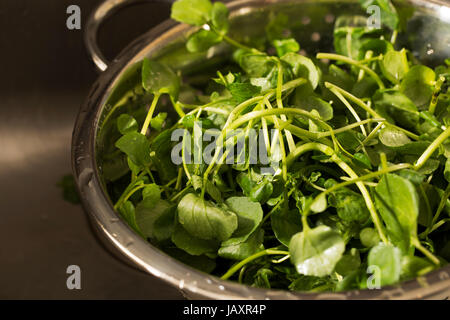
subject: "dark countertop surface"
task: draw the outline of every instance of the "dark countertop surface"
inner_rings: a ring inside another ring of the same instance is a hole
[[[2,44],[0,54],[0,201],[1,205],[0,242],[0,299],[181,299],[181,295],[176,289],[151,276],[124,265],[103,248],[96,239],[81,207],[64,201],[57,183],[64,175],[71,173],[70,149],[72,130],[76,115],[97,75],[85,52],[82,38],[87,17],[99,1],[85,0],[1,0],[0,5],[0,40]],[[100,44],[108,57],[112,57],[131,40],[144,31],[169,17],[169,5],[152,3],[134,6],[108,20],[100,33]],[[82,30],[69,31],[66,27],[66,8],[70,5],[79,5],[82,15]],[[81,269],[81,290],[68,290],[66,286],[66,268],[70,265],[78,265]]]

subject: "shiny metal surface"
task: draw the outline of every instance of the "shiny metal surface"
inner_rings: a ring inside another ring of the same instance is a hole
[[[341,293],[326,293],[310,294],[273,290],[257,289],[218,279],[190,268],[166,255],[135,234],[115,212],[104,189],[97,160],[102,144],[107,142],[97,132],[105,113],[117,99],[117,95],[130,80],[127,71],[135,68],[144,57],[153,57],[167,54],[183,45],[185,35],[193,31],[190,27],[167,21],[138,39],[125,49],[99,78],[79,114],[74,132],[72,158],[74,171],[85,208],[105,242],[125,259],[132,262],[141,269],[162,279],[183,291],[189,298],[238,299],[416,299],[427,298],[442,299],[450,296],[450,266],[434,272],[422,278],[379,290],[360,290]],[[302,47],[312,52],[324,46],[330,47],[330,32],[332,24],[323,23],[324,14],[337,15],[341,12],[349,13],[356,7],[352,1],[322,1],[318,2],[295,0],[278,1],[250,0],[242,0],[229,3],[234,23],[249,36],[261,31],[260,25],[266,20],[267,8],[286,11],[299,18],[313,11],[320,20],[314,19],[310,16],[311,24],[304,27],[302,42]],[[430,63],[434,63],[441,58],[439,54],[449,56],[450,46],[441,38],[447,34],[437,34],[435,30],[448,30],[449,26],[442,17],[442,12],[446,12],[449,4],[445,2],[412,0],[417,9],[415,21],[423,22],[426,27],[421,29],[420,39],[408,36],[418,34],[412,25],[404,41],[410,41],[416,55]],[[433,55],[425,55],[424,45],[442,49]],[[312,44],[310,37],[312,32],[320,31],[321,41]],[[180,61],[180,66],[171,67],[188,67],[185,61]],[[211,53],[220,54],[219,50]],[[190,61],[194,64],[201,61]]]
[[[93,234],[82,207],[64,201],[61,190],[56,185],[63,175],[71,174],[71,139],[74,122],[79,109],[97,75],[85,52],[81,31],[70,31],[65,27],[67,6],[74,3],[80,6],[84,18],[98,2],[90,0],[64,1],[58,0],[33,1],[22,0],[1,0],[0,5],[0,39],[2,43],[0,54],[0,191],[0,299],[179,299],[183,296],[160,280],[128,267],[109,254]],[[152,6],[136,10],[130,9],[132,20],[123,14],[121,23],[107,22],[104,32],[124,31],[123,21],[133,21],[135,28],[130,28],[129,32],[138,34],[158,21],[158,16],[167,17],[167,8]],[[66,268],[73,263],[81,267],[81,290],[68,290],[66,286]],[[101,43],[104,50],[110,54],[126,44],[126,34]],[[137,16],[142,17],[141,23],[134,21]],[[145,21],[144,16],[151,17],[150,21]]]

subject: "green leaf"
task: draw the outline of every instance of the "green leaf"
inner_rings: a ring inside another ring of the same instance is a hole
[[[288,38],[288,39],[275,40],[274,39],[273,44],[276,50],[278,56],[281,57],[288,53],[295,53],[299,51],[300,50],[300,46],[296,40],[292,38]]]
[[[138,124],[136,120],[131,116],[127,114],[121,114],[117,119],[117,125],[118,129],[121,134],[126,134],[132,132],[137,132],[138,130]]]
[[[379,281],[380,281],[381,286],[387,285],[395,283],[399,280],[401,272],[401,251],[397,248],[391,245],[381,243],[370,250],[368,257],[368,267],[376,267],[374,271],[374,277],[380,277]]]
[[[238,244],[246,241],[249,236],[254,232],[259,225],[262,220],[263,216],[263,211],[261,206],[259,203],[251,201],[248,197],[231,197],[226,200],[225,203],[231,211],[235,213],[237,217],[238,221],[238,227],[234,232],[231,238],[222,243],[223,246],[228,246]]]
[[[403,280],[412,279],[422,275],[421,272],[424,270],[428,270],[430,271],[434,269],[434,265],[426,259],[414,256],[405,256],[402,258],[401,269],[401,277]]]
[[[141,231],[145,238],[149,238],[151,239],[156,238],[156,231],[155,222],[162,216],[169,213],[167,211],[173,210],[173,205],[169,202],[165,200],[161,200],[156,202],[150,197],[140,202],[136,207],[136,223]]]
[[[381,71],[386,78],[395,84],[399,83],[399,82],[409,70],[408,62],[405,48],[400,51],[390,51],[385,54],[380,62]]]
[[[319,115],[321,119],[327,121],[333,119],[333,107],[327,102],[318,97],[314,92],[311,85],[307,84],[296,89],[293,101],[292,100],[293,105],[304,110],[311,112],[315,109]]]
[[[191,266],[191,267],[204,272],[209,273],[213,272],[216,267],[216,264],[214,260],[204,255],[194,256],[189,254],[183,250],[176,248],[164,248],[164,251],[172,257],[185,264]]]
[[[142,192],[142,196],[144,201],[146,201],[147,205],[152,206],[156,205],[156,204],[161,198],[161,191],[158,185],[157,185],[153,183],[144,188]]]
[[[302,231],[301,220],[301,216],[298,209],[289,210],[289,208],[283,208],[275,211],[271,216],[271,225],[275,235],[278,240],[284,245],[288,247],[292,236]]]
[[[249,196],[253,188],[256,184],[250,177],[249,175],[243,172],[240,172],[236,178],[236,181],[241,188],[244,194],[244,195]]]
[[[163,182],[167,182],[176,177],[177,175],[177,168],[173,164],[171,155],[173,144],[171,140],[172,130],[164,130],[154,138],[151,143],[151,150],[150,154],[152,163],[152,168],[158,172],[158,175]]]
[[[379,91],[373,96],[375,107],[384,107],[388,109],[394,108],[411,113],[418,114],[417,106],[404,94],[400,92],[393,90],[388,89],[388,90]]]
[[[384,221],[390,237],[393,243],[405,252],[409,249],[410,238],[416,236],[417,228],[417,222],[419,210],[419,199],[415,187],[409,180],[394,174],[385,174],[375,188],[375,202]]]
[[[156,61],[146,58],[143,60],[142,71],[142,82],[143,88],[147,91],[152,93],[156,95],[166,93],[173,97],[176,100],[178,96],[180,85],[180,80],[176,74],[167,66],[163,64]]]
[[[352,248],[349,253],[343,255],[336,265],[335,270],[338,273],[343,276],[345,276],[349,275],[357,270],[361,264],[361,261],[358,249]]]
[[[349,130],[338,134],[336,136],[340,144],[347,150],[351,152],[353,152],[360,146],[362,141],[364,138],[364,136],[361,137],[361,134],[353,130]]]
[[[270,279],[274,274],[275,273],[271,270],[266,268],[262,268],[257,271],[255,276],[254,277],[254,281],[252,285],[253,286],[260,288],[265,288],[269,289],[271,288]]]
[[[394,50],[393,45],[388,41],[380,39],[372,38],[368,38],[370,39],[363,40],[361,44],[359,53],[358,58],[358,60],[363,60],[365,57],[366,52],[370,50],[371,51],[373,52],[373,56],[377,56],[381,54],[385,55],[390,52]]]
[[[367,169],[372,169],[372,165],[370,161],[370,159],[366,154],[362,153],[358,153],[354,154],[354,160],[356,160],[356,163]]]
[[[133,174],[137,176],[142,169],[139,165],[137,165],[128,157],[126,157],[128,166],[130,170]]]
[[[310,206],[311,211],[317,213],[319,213],[325,211],[328,206],[327,199],[325,195],[321,194],[316,198],[314,199]]]
[[[379,138],[382,143],[386,146],[391,147],[398,147],[402,146],[411,142],[411,141],[408,137],[404,132],[392,127],[387,127],[380,130],[379,134]]]
[[[148,166],[151,160],[150,157],[150,143],[147,138],[147,137],[137,132],[130,132],[121,137],[114,145],[127,155],[136,165],[143,166]]]
[[[261,89],[260,87],[255,86],[250,83],[233,83],[228,86],[228,88],[236,103],[241,103],[255,96],[260,93]]]
[[[152,118],[150,124],[152,128],[158,131],[161,131],[164,123],[167,117],[167,113],[165,112],[159,112],[157,116]]]
[[[339,217],[343,220],[351,222],[351,221],[366,222],[370,216],[370,214],[367,208],[364,198],[358,193],[354,192],[347,188],[343,188],[333,192],[330,196],[330,203],[335,207]]]
[[[187,50],[190,52],[202,52],[207,50],[211,47],[221,42],[222,40],[221,36],[214,32],[208,30],[202,29],[189,36],[188,40],[186,44]]]
[[[189,232],[192,236],[207,240],[212,239],[216,239],[222,241],[229,239],[238,226],[238,218],[232,211],[220,208],[216,206],[211,202],[202,199],[194,194],[190,193],[182,198],[178,205],[178,220],[185,230]]]
[[[259,202],[263,204],[267,202],[269,199],[273,192],[273,187],[272,183],[266,180],[265,180],[253,187],[250,192],[250,199],[253,201]]]
[[[450,158],[447,158],[446,162],[445,163],[444,176],[447,181],[450,182]]]
[[[176,224],[175,229],[173,233],[171,238],[173,243],[179,248],[191,255],[197,256],[202,255],[208,253],[216,253],[219,247],[219,242],[216,240],[209,240],[201,239],[191,235],[190,233],[183,228],[181,224]]]
[[[176,223],[176,212],[177,206],[173,205],[166,210],[164,210],[162,214],[154,221],[154,225],[153,234],[157,241],[161,242],[170,240],[174,232]]]
[[[296,77],[302,77],[308,79],[313,89],[315,89],[319,83],[320,77],[319,70],[316,66],[311,59],[301,55],[293,52],[289,52],[282,56],[281,60],[289,64],[292,69],[293,73]]]
[[[380,242],[380,238],[378,233],[375,229],[371,228],[364,228],[360,233],[359,235],[361,243],[366,247],[369,248],[373,247],[379,244]]]
[[[296,268],[297,272],[301,274],[322,277],[332,273],[337,263],[341,258],[345,250],[345,244],[339,233],[324,225],[311,229],[307,229],[293,236],[289,245],[289,250],[292,262]]]
[[[276,68],[276,64],[271,57],[264,54],[259,54],[247,53],[246,51],[236,57],[237,61],[242,69],[252,78],[265,77],[275,68]]]
[[[132,202],[130,201],[125,201],[118,209],[121,215],[129,225],[132,228],[139,234],[141,235],[142,234],[140,229],[137,223],[136,218],[135,208]]]
[[[212,8],[213,8],[212,3],[208,0],[178,0],[173,3],[171,11],[171,18],[177,21],[185,23],[192,25],[200,26],[206,23],[210,20]]]
[[[215,2],[212,9],[211,18],[212,24],[217,31],[222,35],[224,35],[228,32],[229,28],[229,21],[228,19],[229,11],[225,4],[224,4],[220,2]]]
[[[264,250],[263,242],[264,238],[264,230],[258,229],[248,236],[248,238],[243,242],[228,244],[228,241],[222,243],[222,247],[218,251],[219,256],[227,259],[238,260],[242,260],[260,251]]]
[[[433,91],[432,87],[435,79],[435,74],[433,70],[425,66],[421,65],[414,65],[408,72],[404,77],[400,84],[400,91],[406,95],[415,105],[419,107],[425,105],[430,101]]]

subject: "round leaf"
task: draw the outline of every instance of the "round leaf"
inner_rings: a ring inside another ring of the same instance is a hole
[[[314,64],[311,59],[296,53],[291,52],[284,55],[281,59],[286,62],[291,66],[293,72],[296,77],[303,77],[309,80],[313,89],[314,89],[318,86],[320,76],[318,68]]]
[[[400,91],[406,95],[410,99],[414,102],[416,106],[422,106],[428,103],[431,98],[433,90],[432,88],[435,78],[435,74],[433,70],[425,66],[421,65],[414,65],[408,72],[403,79],[400,85]]]
[[[189,52],[202,52],[207,50],[211,47],[218,43],[222,40],[220,36],[214,32],[205,29],[201,29],[189,37],[187,42],[186,47]]]
[[[219,33],[223,35],[227,33],[229,29],[229,23],[228,19],[229,11],[225,4],[224,4],[220,2],[216,2],[213,4],[212,13],[212,18],[211,16],[212,23],[214,27]]]
[[[385,54],[382,61],[380,61],[380,65],[383,75],[393,83],[398,83],[404,76],[408,72],[409,68],[405,48],[400,51],[390,51]]]
[[[209,0],[177,0],[172,6],[171,14],[171,18],[177,21],[189,24],[194,25],[200,26],[208,22],[211,16],[212,4]]]
[[[230,197],[225,202],[229,209],[234,212],[237,216],[238,222],[238,226],[231,238],[223,243],[224,246],[228,246],[232,244],[237,244],[246,241],[250,234],[254,232],[263,218],[263,211],[261,205],[257,202],[252,202],[249,198],[245,197]]]
[[[297,209],[291,210],[287,208],[275,211],[271,216],[271,225],[273,230],[276,237],[283,245],[288,246],[291,239],[294,234],[296,234],[302,230],[301,221],[301,217]]]
[[[238,226],[238,218],[233,212],[217,207],[211,202],[206,201],[194,194],[191,193],[184,196],[178,205],[178,219],[182,226],[193,236],[202,239],[216,239],[222,241],[228,240]]]
[[[144,89],[154,94],[160,94],[167,93],[175,99],[177,99],[179,91],[180,84],[178,76],[167,66],[164,64],[146,58],[143,60],[142,71],[142,84]]]
[[[131,116],[127,114],[122,114],[118,117],[117,122],[117,126],[120,133],[123,134],[134,132],[138,131],[138,124],[136,120]]]
[[[312,229],[308,229],[293,236],[289,245],[289,250],[292,262],[295,266],[298,273],[306,275],[322,277],[331,274],[333,271],[337,262],[341,259],[342,255],[345,250],[345,244],[339,233],[324,225]]]
[[[411,141],[405,133],[397,129],[389,127],[386,127],[380,131],[379,136],[380,141],[386,146],[391,147],[398,147],[402,146],[411,142]]]
[[[137,132],[132,132],[126,134],[119,139],[116,143],[116,147],[126,154],[132,160],[134,164],[141,166],[147,166],[150,162],[150,143],[147,138],[147,137]]]
[[[366,247],[370,248],[375,246],[380,242],[380,238],[376,230],[372,228],[364,228],[360,233],[360,240],[362,244]]]
[[[175,229],[171,238],[174,244],[179,248],[192,255],[196,256],[208,253],[213,253],[217,252],[220,243],[215,240],[207,240],[198,238],[193,236],[183,228],[180,224],[176,224]]]

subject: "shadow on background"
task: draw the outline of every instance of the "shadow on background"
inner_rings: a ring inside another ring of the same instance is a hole
[[[159,280],[124,265],[106,252],[93,236],[82,208],[63,201],[61,191],[56,185],[63,175],[71,173],[70,149],[72,129],[77,112],[97,76],[95,69],[87,57],[82,39],[84,29],[71,31],[66,28],[66,7],[75,4],[81,7],[83,27],[89,13],[98,2],[90,0],[2,0],[0,4],[0,72],[0,220],[0,299],[178,299],[182,297],[180,293]],[[130,8],[108,20],[100,32],[100,45],[109,59],[115,56],[126,44],[145,31],[168,17],[170,6],[166,4],[141,4]],[[66,267],[73,264],[81,266],[81,290],[70,291],[66,287]]]

